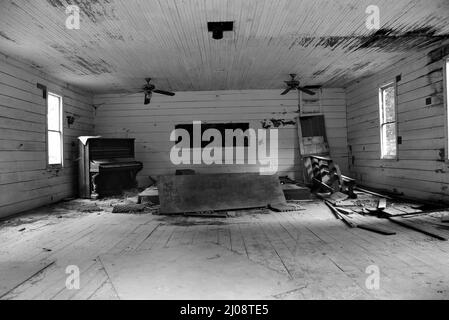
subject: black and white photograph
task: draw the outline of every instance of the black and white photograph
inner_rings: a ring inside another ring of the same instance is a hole
[[[319,300],[449,300],[449,0],[0,0],[0,300],[115,300],[176,301],[176,305],[166,304],[167,319],[272,318],[280,308],[276,303],[288,305]]]

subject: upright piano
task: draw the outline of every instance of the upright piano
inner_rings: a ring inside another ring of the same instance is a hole
[[[135,160],[134,155],[134,139],[90,137],[84,136],[79,138],[79,193],[81,198],[94,198],[121,193],[124,189],[131,188],[136,186],[136,176],[143,166],[141,162]]]

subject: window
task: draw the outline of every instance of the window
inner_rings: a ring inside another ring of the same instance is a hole
[[[446,139],[446,159],[449,159],[449,58],[447,58],[446,60],[445,71],[446,69],[445,75],[446,75],[445,79],[446,93]]]
[[[55,166],[56,165],[62,166],[63,162],[63,143],[62,120],[62,97],[52,93],[48,93],[47,100],[47,136],[48,158],[48,165]]]
[[[396,158],[397,154],[397,136],[396,113],[395,88],[395,83],[390,83],[379,88],[380,125],[381,151],[381,159],[392,159]]]

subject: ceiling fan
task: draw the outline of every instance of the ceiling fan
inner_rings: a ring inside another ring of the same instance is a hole
[[[287,88],[280,94],[283,95],[287,94],[290,90],[295,89],[306,93],[310,95],[314,95],[317,93],[308,89],[316,89],[322,87],[320,86],[307,86],[303,87],[299,86],[300,82],[299,81],[295,79],[296,75],[297,74],[290,74],[291,79],[287,81],[283,81],[287,84],[288,88]]]
[[[145,80],[147,83],[142,87],[142,91],[145,95],[144,100],[144,104],[146,105],[150,103],[153,92],[156,93],[162,94],[164,95],[173,96],[176,94],[175,93],[163,90],[156,89],[155,85],[150,83],[151,79],[152,78],[145,78]]]

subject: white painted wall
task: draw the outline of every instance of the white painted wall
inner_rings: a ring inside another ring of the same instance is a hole
[[[221,172],[258,172],[259,165],[190,165],[176,166],[172,164],[169,157],[170,151],[174,143],[169,140],[170,133],[174,128],[175,124],[190,123],[194,120],[219,123],[228,122],[249,122],[251,128],[257,129],[262,128],[262,119],[296,119],[298,106],[297,94],[292,92],[284,96],[280,95],[281,90],[245,90],[241,91],[211,91],[177,92],[173,98],[154,94],[150,105],[143,105],[143,94],[128,95],[112,94],[94,96],[94,103],[98,105],[95,118],[95,134],[107,137],[127,137],[136,139],[136,159],[145,163],[140,176],[156,176],[160,174],[173,174],[176,169],[190,168],[200,172],[216,173]],[[332,153],[345,171],[347,167],[345,93],[343,89],[324,89],[322,96],[322,109],[325,115],[327,131]],[[279,127],[279,175],[287,175],[297,179],[302,179],[302,167],[299,156],[297,124]]]
[[[0,55],[0,217],[6,216],[53,202],[69,196],[76,196],[77,185],[76,170],[77,144],[72,146],[78,135],[93,134],[93,119],[92,96],[88,93],[69,88],[65,84],[47,77],[39,71],[24,64]],[[37,82],[47,86],[49,91],[59,94],[63,96],[64,119],[64,168],[58,171],[46,169],[46,101],[42,97],[42,91],[36,87]],[[66,118],[67,112],[77,116],[74,124],[68,129]]]
[[[67,85],[47,76],[35,68],[7,57],[0,55],[0,218],[60,200],[77,194],[77,137],[81,135],[100,134],[106,137],[136,137],[136,158],[145,164],[140,177],[174,173],[177,168],[192,168],[200,172],[258,172],[258,165],[195,165],[178,167],[170,163],[169,152],[174,143],[169,141],[169,135],[175,124],[200,120],[204,122],[249,122],[252,128],[262,128],[262,119],[295,119],[297,115],[297,95],[293,93],[280,97],[280,90],[212,91],[204,92],[178,92],[175,97],[166,97],[155,94],[150,105],[144,106],[142,94],[124,96],[120,94],[95,96]],[[49,91],[63,96],[64,119],[64,168],[60,170],[48,169],[46,163],[46,101],[42,97],[42,91],[35,86],[37,82],[47,86]],[[345,171],[347,161],[346,146],[346,116],[345,93],[343,89],[324,89],[321,100],[332,154]],[[296,179],[302,179],[302,167],[300,163],[296,125],[279,126],[279,175],[287,174]],[[68,114],[77,116],[75,122],[69,129],[65,118]],[[96,112],[92,107],[92,101],[98,106]]]
[[[431,49],[424,52],[412,54],[405,60],[374,75],[361,80],[349,86],[346,91],[347,100],[348,143],[352,148],[352,156],[354,156],[354,164],[350,166],[351,175],[355,177],[359,183],[376,188],[399,192],[408,197],[449,201],[449,168],[447,162],[442,161],[442,153],[444,153],[446,135],[445,124],[445,109],[443,87],[443,60],[432,62],[428,54]],[[386,82],[393,81],[398,74],[403,78],[397,83],[397,106],[398,136],[402,137],[402,144],[398,145],[398,160],[380,160],[380,153],[379,110],[378,99],[378,87]],[[432,100],[432,104],[426,106],[426,100],[429,96]]]

